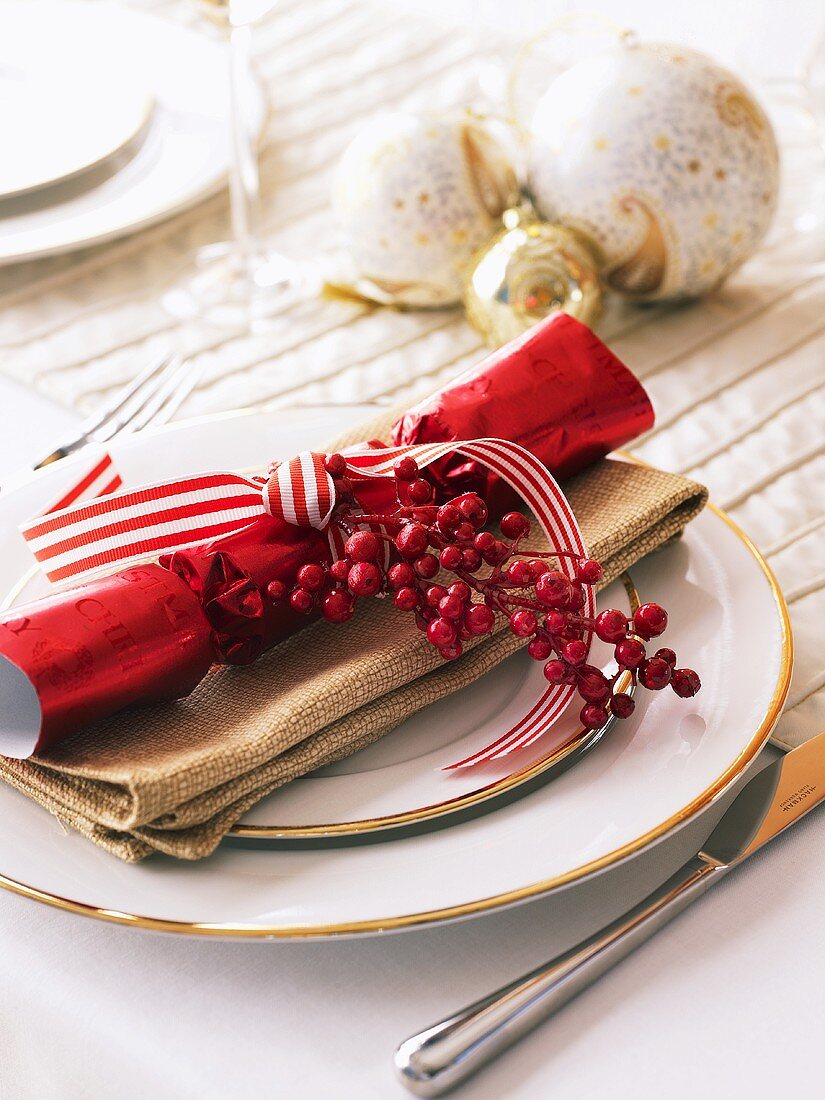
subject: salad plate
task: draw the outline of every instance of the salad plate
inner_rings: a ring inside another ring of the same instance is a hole
[[[128,74],[137,74],[141,96],[118,112],[111,134],[81,157],[85,170],[63,158],[62,169],[51,160],[34,166],[27,176],[0,182],[7,195],[0,205],[0,265],[16,263],[104,242],[156,223],[219,191],[225,184],[229,167],[228,116],[229,100],[223,44],[169,20],[135,8],[77,0],[0,0],[0,19],[36,52],[46,36],[58,49],[77,40],[129,58]],[[246,112],[250,132],[259,137],[268,112],[261,87],[256,81],[249,90]],[[68,95],[75,113],[84,114],[77,88]],[[99,105],[107,90],[96,89],[96,117],[108,114]],[[81,53],[69,60],[76,67],[84,61]],[[33,191],[36,180],[49,185]],[[0,46],[0,63],[9,64]]]

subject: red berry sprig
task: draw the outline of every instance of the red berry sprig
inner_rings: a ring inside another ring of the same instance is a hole
[[[604,572],[598,562],[567,550],[543,553],[519,549],[531,531],[530,521],[519,512],[508,513],[500,520],[500,537],[485,528],[489,509],[479,495],[467,492],[437,507],[434,488],[409,455],[397,461],[394,470],[397,507],[391,514],[360,515],[342,455],[328,455],[325,466],[336,485],[336,505],[331,520],[346,535],[345,556],[328,567],[315,562],[300,566],[291,592],[281,581],[272,581],[266,592],[274,603],[287,599],[294,611],[307,615],[316,610],[330,622],[341,623],[352,617],[358,598],[391,596],[398,609],[412,613],[420,630],[446,661],[460,657],[466,640],[493,632],[497,615],[506,616],[511,633],[526,640],[529,657],[544,663],[544,674],[549,683],[574,685],[583,702],[579,717],[586,728],[601,729],[610,715],[627,719],[635,710],[632,696],[617,689],[618,680],[628,672],[633,683],[655,691],[669,686],[681,698],[690,698],[700,690],[700,679],[693,669],[676,668],[676,653],[662,647],[649,656],[645,644],[666,631],[668,614],[658,603],[641,604],[630,621],[620,610],[608,609],[591,618],[583,613],[587,589],[600,581]],[[618,670],[610,677],[586,661],[589,639],[594,635],[613,646]],[[574,561],[573,580],[552,565],[563,557]],[[457,578],[447,585],[434,581],[441,569]],[[363,530],[366,524],[381,530]]]

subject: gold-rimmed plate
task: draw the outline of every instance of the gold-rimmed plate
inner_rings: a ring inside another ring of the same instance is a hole
[[[785,604],[767,565],[741,531],[723,514],[710,508],[691,524],[683,539],[634,566],[633,579],[645,598],[662,601],[673,615],[667,642],[703,674],[703,692],[690,702],[667,693],[644,693],[631,720],[618,724],[596,749],[552,782],[494,811],[454,825],[380,843],[294,850],[223,847],[211,858],[192,864],[156,858],[126,866],[69,830],[25,796],[0,783],[0,885],[39,901],[104,920],[170,932],[237,938],[306,938],[375,933],[462,918],[545,894],[620,862],[673,831],[718,798],[757,755],[778,718],[790,681],[792,647]],[[326,439],[371,411],[341,408],[252,414],[186,423],[115,443],[111,450],[126,480],[153,480],[195,468],[259,465],[263,454],[281,458]],[[75,474],[61,463],[0,496],[0,585],[7,590],[27,567],[27,553],[16,533],[16,524],[44,506]]]

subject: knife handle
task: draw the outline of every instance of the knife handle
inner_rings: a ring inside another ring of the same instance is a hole
[[[695,858],[630,911],[567,952],[451,1016],[405,1040],[395,1051],[395,1065],[399,1078],[409,1091],[420,1097],[439,1097],[460,1083],[576,996],[672,919],[728,870]]]

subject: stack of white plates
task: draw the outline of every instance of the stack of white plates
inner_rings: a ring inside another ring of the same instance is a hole
[[[139,11],[83,0],[3,0],[0,4],[0,202],[0,265],[18,262],[102,242],[152,224],[217,191],[226,179],[229,158],[227,65],[223,44],[208,36]],[[257,137],[265,119],[264,96],[256,86],[247,105],[247,123]]]

